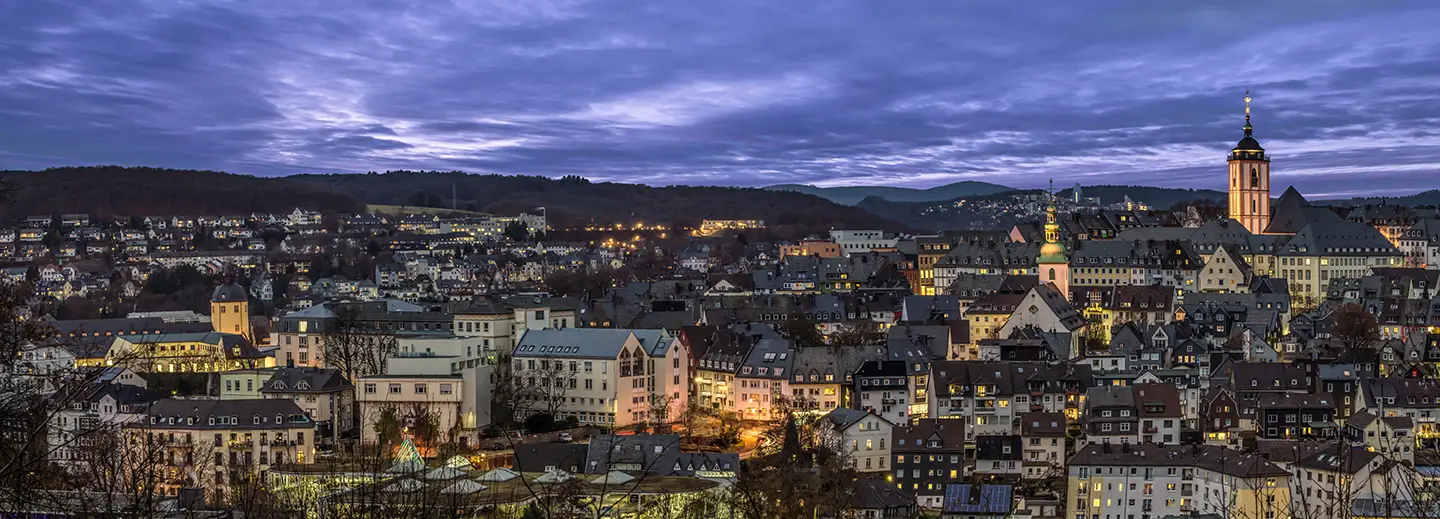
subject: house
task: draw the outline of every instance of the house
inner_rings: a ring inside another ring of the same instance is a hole
[[[1053,412],[1033,412],[1020,415],[1022,444],[1023,453],[1022,462],[1024,469],[1022,477],[1026,479],[1035,479],[1053,477],[1063,474],[1063,466],[1067,452],[1066,447],[1067,422],[1063,413]]]
[[[979,475],[1007,477],[1013,477],[1023,474],[1023,438],[1017,435],[978,435],[975,439],[975,454],[974,473]]]
[[[910,419],[908,414],[910,393],[905,361],[866,361],[853,375],[854,402],[857,408],[875,413],[891,423],[908,423]]]
[[[270,378],[261,384],[258,391],[263,398],[278,398],[293,400],[316,425],[317,440],[325,439],[331,442],[337,441],[342,432],[351,430],[355,426],[354,419],[355,387],[337,368],[283,367],[275,368]]]
[[[1413,420],[1406,416],[1394,416],[1380,417],[1369,411],[1361,411],[1352,415],[1345,423],[1345,437],[1351,445],[1362,446],[1393,460],[1406,462],[1413,466],[1415,461],[1415,450],[1416,444],[1413,432]]]
[[[891,455],[891,445],[893,424],[872,412],[841,408],[836,408],[823,416],[829,427],[821,428],[819,441],[832,446],[835,451],[846,458],[855,470],[863,472],[888,472],[891,467],[887,464]]]
[[[115,447],[122,438],[117,433],[126,425],[139,421],[151,404],[163,396],[141,386],[113,381],[97,381],[66,389],[66,396],[56,399],[65,405],[55,411],[48,437],[51,460],[63,466],[103,463],[96,456],[120,456]],[[122,368],[112,368],[117,371],[127,371]]]
[[[1205,292],[1230,293],[1248,292],[1253,270],[1245,260],[1239,246],[1232,244],[1225,244],[1217,248],[1205,257],[1204,266],[1199,269],[1196,278],[1198,291]]]
[[[777,338],[762,338],[756,340],[741,363],[734,383],[739,387],[736,391],[736,410],[742,418],[766,420],[780,418],[775,412],[781,399],[791,394],[789,383],[794,361],[791,342]]]

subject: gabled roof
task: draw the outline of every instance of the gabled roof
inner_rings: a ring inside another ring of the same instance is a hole
[[[354,387],[336,368],[295,367],[288,368],[277,368],[273,376],[260,387],[260,393],[278,393],[333,392]]]
[[[869,416],[874,416],[888,424],[889,422],[869,411],[864,411],[846,408],[837,408],[824,415],[824,419],[831,423],[837,430],[845,430]]]

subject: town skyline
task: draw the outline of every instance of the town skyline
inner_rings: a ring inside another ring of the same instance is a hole
[[[997,8],[933,4],[883,10],[847,3],[814,10],[798,6],[741,5],[650,8],[579,2],[439,6],[422,12],[381,2],[362,10],[307,6],[186,8],[145,2],[114,13],[101,6],[28,4],[16,9],[0,42],[5,89],[0,90],[0,168],[24,169],[93,164],[209,169],[264,176],[410,169],[552,176],[579,175],[598,181],[755,187],[786,183],[926,187],[973,179],[1017,188],[1106,184],[1219,189],[1225,151],[1240,136],[1243,91],[1254,93],[1255,133],[1273,154],[1276,186],[1292,185],[1314,199],[1406,194],[1430,189],[1440,168],[1432,88],[1437,37],[1419,29],[1440,20],[1440,11],[1415,1],[1377,7],[1325,1],[1300,11],[1282,2],[1172,9],[1120,1],[1078,8],[1054,4],[1044,17]]]

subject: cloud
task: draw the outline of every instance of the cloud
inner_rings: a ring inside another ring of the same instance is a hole
[[[600,180],[753,186],[784,182],[928,186],[966,179],[1037,188],[1048,181],[1223,188],[1224,155],[1239,137],[1241,92],[1253,91],[1256,134],[1274,157],[1274,180],[1316,195],[1398,193],[1432,187],[1440,171],[1440,94],[1432,87],[1440,81],[1440,8],[1418,0],[1366,5],[1340,0],[1306,2],[1234,0],[1188,5],[1122,0],[1018,6],[969,2],[632,2],[592,0],[405,2],[398,0],[214,3],[138,0],[134,2],[10,2],[0,23],[0,168],[103,163],[218,169],[266,175],[407,168],[560,176],[573,173]]]

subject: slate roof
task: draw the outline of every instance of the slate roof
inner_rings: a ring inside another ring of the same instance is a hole
[[[271,378],[260,387],[260,393],[325,393],[339,391],[355,387],[336,368],[297,367],[277,368]]]
[[[515,446],[514,455],[517,469],[521,472],[544,472],[548,466],[569,472],[573,474],[585,472],[586,462],[589,446],[585,444],[567,443],[522,443]]]
[[[1290,256],[1397,256],[1402,253],[1374,227],[1359,223],[1340,220],[1335,221],[1320,221],[1307,224],[1296,233],[1282,248],[1281,253]]]
[[[850,497],[850,509],[855,510],[882,510],[913,509],[916,504],[914,497],[902,493],[892,484],[873,478],[860,478],[855,481]],[[889,516],[887,513],[880,516]]]
[[[128,426],[141,427],[156,427],[194,429],[221,429],[236,430],[259,429],[278,429],[313,427],[315,423],[291,399],[254,399],[212,400],[167,398],[154,402],[146,412],[148,416]],[[220,417],[235,417],[234,423],[229,423]],[[275,423],[277,415],[284,423]],[[152,426],[151,419],[157,421]]]
[[[1055,412],[1032,412],[1021,414],[1019,418],[1021,423],[1021,432],[1022,436],[1057,437],[1066,435],[1067,422],[1063,413]]]
[[[1286,476],[1288,472],[1260,455],[1210,445],[1161,445],[1153,444],[1121,445],[1087,444],[1068,459],[1067,466],[1138,466],[1195,467],[1238,477]]]
[[[527,330],[515,347],[514,357],[557,357],[578,358],[615,359],[635,330],[621,329],[586,328]]]
[[[237,284],[231,283],[227,283],[216,288],[212,294],[211,301],[224,303],[239,302],[244,302],[248,301],[248,294],[244,288]]]
[[[1338,445],[1298,460],[1297,465],[1312,470],[1357,474],[1366,468],[1373,461],[1381,454],[1371,451],[1365,447],[1351,447]]]

